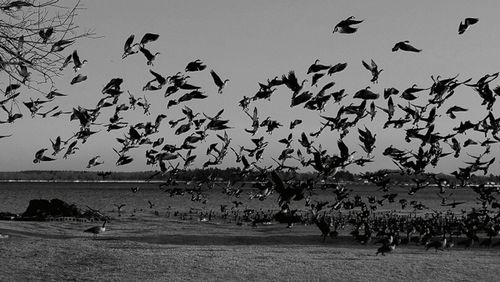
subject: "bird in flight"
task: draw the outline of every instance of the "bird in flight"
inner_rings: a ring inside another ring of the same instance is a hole
[[[103,164],[103,162],[99,162],[99,160],[100,156],[98,156],[100,155],[96,156],[89,160],[87,167],[88,168],[90,168],[98,165]]]
[[[34,158],[33,163],[38,163],[44,161],[54,161],[55,159],[44,155],[45,151],[49,150],[46,148],[44,148],[39,150],[35,153],[35,160]]]
[[[154,55],[147,49],[143,47],[140,47],[139,50],[143,53],[147,60],[147,65],[149,65],[153,66],[153,63],[156,58],[156,56],[160,54],[160,52],[156,52]]]
[[[340,33],[351,34],[356,32],[358,28],[351,25],[354,25],[359,24],[363,22],[363,20],[355,20],[355,16],[351,16],[346,19],[339,22],[334,28],[333,33],[337,32]]]
[[[218,88],[218,93],[221,94],[222,94],[223,89],[228,81],[229,81],[229,79],[225,79],[224,82],[214,70],[211,70],[210,73],[212,77],[214,82]]]
[[[362,62],[363,66],[368,70],[371,72],[372,76],[371,82],[376,83],[378,83],[378,78],[383,69],[381,69],[379,70],[377,65],[372,59],[370,66],[367,62],[363,61]]]
[[[74,65],[74,67],[73,68],[75,72],[78,72],[83,66],[87,61],[88,60],[85,60],[81,61],[77,52],[77,50],[76,50],[72,53],[72,57]]]
[[[124,45],[124,52],[122,56],[122,59],[126,58],[127,56],[132,55],[138,52],[138,48],[139,44],[137,43],[132,44],[134,40],[134,34],[133,34],[129,36]]]
[[[422,50],[423,49],[418,49],[413,46],[409,44],[409,41],[402,41],[397,43],[396,43],[392,49],[393,52],[399,50],[411,52],[421,52]]]

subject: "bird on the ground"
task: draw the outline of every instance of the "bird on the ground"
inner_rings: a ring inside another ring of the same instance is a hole
[[[150,209],[152,209],[155,205],[156,204],[152,203],[149,199],[148,202]]]
[[[325,216],[320,217],[314,210],[312,210],[313,214],[313,221],[320,230],[322,234],[323,240],[324,243],[325,241],[327,236],[334,237],[336,233],[334,230],[331,230],[331,222],[332,218],[329,220],[326,219]]]
[[[121,212],[123,207],[127,205],[125,204],[119,204],[121,205],[114,204],[117,209],[118,213],[118,216],[121,216]]]
[[[444,236],[441,240],[437,240],[429,242],[426,245],[426,251],[430,249],[431,248],[435,248],[436,253],[439,250],[444,251],[445,248],[447,244],[447,240]]]
[[[103,226],[96,226],[89,228],[83,231],[85,232],[94,234],[94,238],[96,238],[98,234],[104,233],[106,231],[106,227],[105,226],[107,222],[105,219],[102,225]]]
[[[384,245],[378,248],[376,254],[377,256],[380,252],[384,257],[385,255],[385,253],[389,253],[395,250],[395,246],[396,246],[395,242],[392,243],[388,245]]]

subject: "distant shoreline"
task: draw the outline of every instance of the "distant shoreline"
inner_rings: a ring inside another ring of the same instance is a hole
[[[155,180],[102,180],[42,180],[23,180],[13,179],[9,180],[1,179],[0,183],[162,183],[165,181]]]

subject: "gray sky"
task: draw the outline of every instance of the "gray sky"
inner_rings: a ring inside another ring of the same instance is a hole
[[[164,90],[143,92],[142,87],[150,79],[149,68],[166,76],[182,71],[188,62],[200,59],[224,78],[230,79],[222,95],[218,94],[208,71],[191,74],[190,82],[203,87],[209,98],[201,101],[191,101],[185,104],[195,111],[213,115],[222,108],[233,129],[227,131],[232,139],[231,146],[251,146],[250,135],[242,130],[250,127],[251,121],[237,105],[242,96],[253,96],[259,88],[257,83],[295,70],[300,81],[305,78],[308,67],[318,58],[322,64],[349,63],[345,72],[321,80],[318,87],[310,87],[310,77],[306,87],[316,93],[326,82],[335,81],[334,91],[344,88],[350,96],[342,104],[360,103],[349,98],[358,90],[371,85],[373,92],[382,93],[384,88],[395,87],[401,91],[415,84],[424,89],[432,84],[431,76],[451,77],[459,74],[459,80],[471,78],[475,81],[484,75],[498,71],[500,22],[498,15],[500,1],[413,1],[160,1],[86,1],[77,21],[82,29],[92,28],[102,38],[82,40],[65,51],[69,54],[76,48],[81,58],[89,61],[80,72],[88,76],[88,81],[74,85],[68,84],[75,73],[69,67],[57,83],[58,90],[69,95],[53,102],[66,110],[78,106],[93,108],[102,96],[101,89],[111,78],[120,77],[124,79],[122,87],[137,96],[145,95],[152,104],[151,116],[143,116],[139,110],[122,114],[131,123],[153,121],[160,112],[167,115],[160,132],[151,139],[164,136],[167,143],[179,144],[187,135],[175,136],[167,121],[182,117],[181,106],[167,110]],[[83,170],[90,158],[100,154],[105,163],[92,170],[148,170],[156,168],[145,165],[145,147],[133,150],[134,163],[118,168],[114,166],[117,156],[112,149],[120,147],[114,138],[123,136],[124,131],[101,132],[80,146],[77,153],[65,161],[60,154],[57,161],[33,165],[34,152],[42,148],[50,148],[49,138],[68,138],[80,128],[77,121],[70,121],[68,116],[31,119],[26,108],[22,108],[24,118],[13,123],[0,126],[0,135],[15,134],[9,138],[0,139],[0,170],[25,170],[38,169]],[[250,107],[258,106],[261,121],[269,115],[284,125],[269,136],[262,127],[255,137],[264,136],[269,143],[263,164],[271,164],[269,156],[277,157],[284,146],[275,142],[289,134],[288,123],[297,117],[305,121],[293,131],[295,149],[300,147],[297,140],[302,132],[311,133],[319,128],[319,114],[299,107],[289,108],[291,92],[282,87],[273,94],[271,101],[255,101]],[[461,86],[440,112],[436,127],[446,134],[462,120],[477,121],[487,114],[477,93],[470,88]],[[375,162],[360,168],[354,166],[348,167],[354,171],[373,170],[384,167],[395,168],[389,158],[381,156],[381,152],[391,144],[404,149],[418,149],[418,142],[405,143],[401,130],[380,130],[388,116],[379,111],[373,123],[367,117],[359,123],[360,127],[366,126],[377,135]],[[137,42],[145,32],[159,33],[161,38],[147,46],[152,52],[160,52],[153,67],[147,66],[144,56],[140,53],[122,60],[123,45],[129,35],[135,34]],[[336,23],[351,16],[364,20],[355,34],[331,34]],[[338,133],[325,131],[318,141],[332,154],[337,153]],[[377,85],[370,82],[371,75],[360,62],[374,60],[383,70]],[[423,49],[422,53],[391,52],[394,43],[408,39],[415,47]],[[456,120],[450,120],[444,113],[445,109],[455,104],[471,109]],[[364,154],[359,145],[357,130],[353,129],[345,139],[348,146],[360,156]],[[457,34],[458,24],[466,17],[477,17],[480,21],[462,35]],[[437,169],[448,173],[463,165],[450,156],[441,162]],[[217,141],[214,132],[200,147],[197,166],[209,159],[203,154],[209,144]],[[335,115],[340,105],[329,102],[323,115]],[[234,154],[230,151],[222,167],[236,165]],[[98,121],[107,122],[113,111],[107,108]],[[375,104],[385,107],[387,102],[380,98]],[[126,103],[129,97],[124,94],[119,103]],[[493,145],[492,154],[497,154],[499,145]],[[498,173],[498,160],[492,172]],[[470,138],[485,139],[478,134]],[[32,92],[24,97],[37,97]],[[496,104],[492,113],[499,112]],[[452,151],[445,144],[445,151]],[[395,98],[396,103],[404,100]],[[494,81],[492,87],[500,82]]]

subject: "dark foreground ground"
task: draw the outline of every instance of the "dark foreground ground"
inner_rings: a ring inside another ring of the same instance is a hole
[[[348,236],[341,236],[335,239],[329,238],[323,243],[315,226],[296,226],[288,230],[283,224],[263,225],[258,227],[183,221],[159,221],[124,220],[111,222],[106,232],[95,239],[81,231],[99,223],[71,222],[22,222],[0,221],[0,233],[9,237],[0,239],[0,281],[58,281],[87,280],[110,281],[173,281],[205,280],[299,281],[497,281],[500,274],[500,248],[455,248],[444,251],[426,251],[423,246],[410,245],[398,248],[391,254],[375,256],[378,245],[361,246]]]

